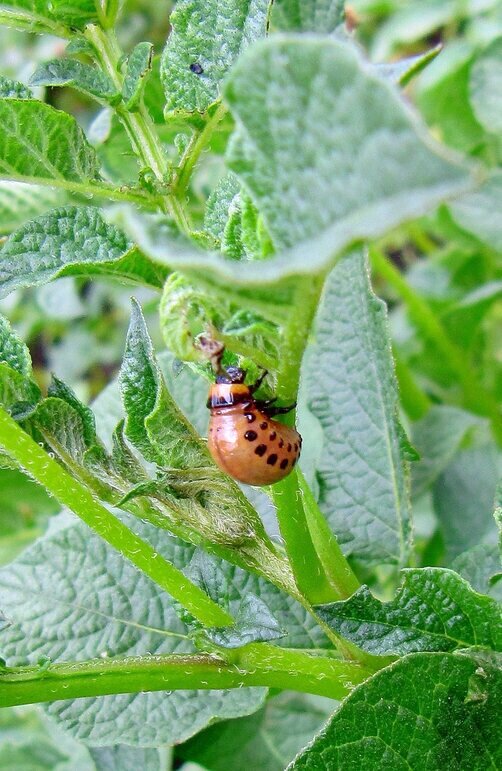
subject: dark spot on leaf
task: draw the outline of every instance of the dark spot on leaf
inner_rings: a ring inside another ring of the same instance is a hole
[[[278,457],[276,453],[272,454],[267,458],[267,464],[270,465],[275,465],[275,462],[276,464]]]
[[[265,444],[261,444],[257,446],[254,453],[261,457],[262,456],[266,453],[267,449],[267,447]]]
[[[287,467],[288,463],[288,459],[286,458],[281,461],[280,466],[281,469],[285,469]]]
[[[196,62],[190,64],[190,70],[194,73],[198,75],[199,75],[203,74],[204,70],[200,63]]]
[[[253,430],[249,430],[245,432],[244,437],[247,441],[252,441],[256,440],[258,435],[257,435],[256,431]]]

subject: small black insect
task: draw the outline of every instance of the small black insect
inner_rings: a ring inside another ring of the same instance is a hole
[[[200,63],[196,62],[193,62],[189,67],[192,72],[198,75],[199,75],[203,74],[204,70]]]

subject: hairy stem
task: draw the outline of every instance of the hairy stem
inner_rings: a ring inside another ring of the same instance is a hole
[[[121,693],[154,691],[238,688],[244,686],[262,686],[293,690],[339,699],[347,695],[354,686],[364,681],[372,672],[359,665],[325,657],[312,656],[299,651],[278,648],[261,643],[247,645],[239,652],[234,652],[231,663],[214,655],[182,654],[122,658],[113,660],[93,660],[79,663],[57,664],[42,668],[37,666],[7,669],[0,672],[0,707]]]
[[[89,527],[175,599],[203,624],[211,626],[223,626],[233,623],[233,618],[195,585],[186,578],[183,573],[168,562],[147,543],[140,539],[93,497],[89,489],[66,471],[39,446],[4,410],[0,408],[0,444],[13,459],[63,505],[67,507],[85,522]]]
[[[123,124],[129,137],[134,152],[144,167],[150,168],[161,187],[168,184],[169,165],[153,121],[142,103],[135,112],[129,112],[121,103],[115,108],[117,115]],[[119,63],[122,57],[122,52],[112,30],[104,30],[96,25],[87,25],[85,32],[86,37],[92,44],[102,67],[112,80],[118,90],[122,90],[123,78],[119,70]],[[183,232],[189,234],[191,230],[184,207],[176,196],[167,193],[159,197],[160,205],[164,212],[170,214]]]

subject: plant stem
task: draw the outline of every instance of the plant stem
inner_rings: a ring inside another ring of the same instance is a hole
[[[377,273],[391,285],[408,307],[411,318],[423,335],[433,342],[452,370],[458,378],[463,391],[463,405],[474,412],[490,418],[495,436],[502,444],[502,417],[499,406],[491,394],[485,390],[478,381],[466,357],[465,352],[452,342],[443,326],[434,312],[423,298],[416,294],[403,275],[382,252],[375,247],[370,247],[370,256],[372,264]]]
[[[174,598],[204,625],[221,626],[233,623],[233,618],[195,585],[186,578],[183,573],[168,562],[147,543],[139,538],[94,498],[90,491],[79,481],[71,476],[34,441],[4,410],[0,407],[0,444],[15,461],[63,505],[71,510],[95,532]]]
[[[136,112],[129,112],[123,105],[119,104],[115,108],[117,115],[123,124],[129,137],[134,152],[140,160],[143,166],[151,169],[161,187],[166,186],[168,182],[169,168],[168,162],[154,124],[143,103],[141,103]],[[96,25],[87,25],[85,32],[85,36],[92,44],[102,67],[112,80],[118,91],[122,91],[123,79],[119,69],[119,64],[122,54],[113,30],[104,30]],[[177,196],[166,194],[159,197],[160,205],[164,212],[170,214],[183,232],[190,234],[191,230],[184,208]]]
[[[294,690],[340,699],[349,693],[353,686],[365,680],[372,672],[359,665],[325,657],[313,656],[290,649],[281,649],[261,643],[246,645],[230,664],[215,655],[182,654],[136,657],[57,664],[44,668],[34,666],[9,669],[0,672],[0,707],[113,694],[157,691],[239,688],[243,686],[260,686]]]
[[[359,588],[360,584],[343,554],[337,540],[321,512],[312,492],[302,473],[299,469],[297,473],[299,483],[299,487],[303,500],[303,506],[311,537],[331,587],[337,595],[337,599],[345,599],[349,597]]]
[[[181,160],[179,168],[174,180],[173,189],[176,196],[181,199],[186,190],[194,168],[201,154],[208,142],[214,130],[225,114],[227,109],[221,102],[216,108],[213,114],[207,121],[202,130],[195,132],[185,151]]]

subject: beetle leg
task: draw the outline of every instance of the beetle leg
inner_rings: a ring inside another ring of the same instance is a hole
[[[259,377],[255,382],[255,383],[249,386],[249,392],[254,393],[260,386],[268,373],[268,370],[265,369]]]
[[[268,417],[272,417],[276,415],[282,414],[286,414],[293,410],[297,406],[296,402],[290,405],[282,407],[273,407],[275,406],[268,407],[266,406],[261,409]]]

